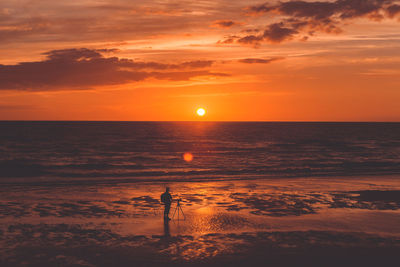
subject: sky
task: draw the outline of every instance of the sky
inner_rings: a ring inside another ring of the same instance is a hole
[[[0,5],[0,120],[87,120],[170,121],[193,120],[228,121],[400,121],[400,0],[321,0],[317,1],[201,0],[192,1],[184,0],[73,0],[65,1],[43,0],[1,0]],[[198,107],[203,107],[207,113],[202,119],[195,114]]]

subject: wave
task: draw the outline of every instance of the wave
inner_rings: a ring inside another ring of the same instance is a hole
[[[123,123],[107,122],[0,122],[0,181],[53,180],[64,180],[81,179],[94,180],[125,179],[134,181],[140,179],[156,180],[225,179],[244,179],[248,177],[284,177],[378,175],[400,174],[400,123],[179,123],[129,122]],[[186,163],[181,157],[186,151],[193,154],[194,160]]]

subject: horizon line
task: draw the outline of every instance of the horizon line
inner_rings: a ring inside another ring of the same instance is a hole
[[[328,120],[324,121],[320,120],[312,120],[308,121],[304,120],[273,120],[243,120],[244,121],[238,120],[175,120],[177,121],[169,120],[0,120],[0,122],[175,122],[173,123],[180,122],[191,122],[189,123],[198,122],[203,122],[207,123],[208,122],[212,123],[221,122],[231,122],[235,123],[252,122],[258,122],[263,123],[261,122],[272,123],[400,123],[400,119],[399,121],[342,121]]]

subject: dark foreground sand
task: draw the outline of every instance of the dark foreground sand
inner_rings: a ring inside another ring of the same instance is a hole
[[[139,183],[83,185],[14,185],[0,186],[0,266],[233,266],[399,266],[400,258],[400,180],[395,177],[382,178],[310,179],[294,179],[184,183],[169,183],[173,196],[181,198],[186,220],[175,219],[168,223],[163,222],[159,197],[166,184]],[[174,204],[170,212],[175,210]]]

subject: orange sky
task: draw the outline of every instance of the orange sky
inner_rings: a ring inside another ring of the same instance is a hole
[[[0,120],[143,120],[314,121],[400,121],[400,0],[273,1],[209,0],[185,1],[151,0],[147,1],[125,0],[83,0],[65,1],[43,0],[1,0],[0,8]],[[195,114],[197,107],[204,107],[208,112],[203,119]]]

